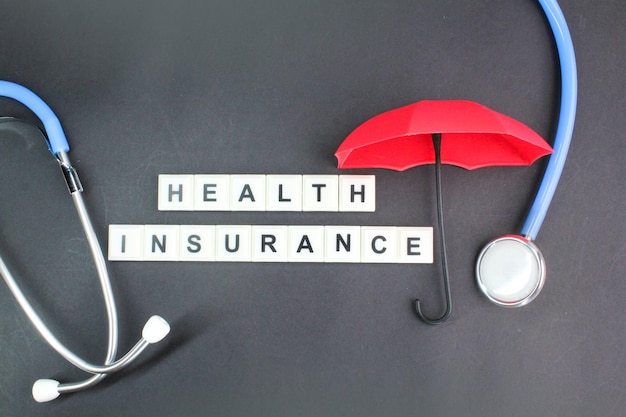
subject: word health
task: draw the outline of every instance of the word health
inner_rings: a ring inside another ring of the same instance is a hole
[[[232,174],[217,175],[207,174],[184,175],[178,174],[160,174],[158,178],[158,210],[163,211],[262,211],[375,212],[375,176],[371,175],[270,175],[258,174],[254,175]]]
[[[112,261],[186,261],[209,262],[316,262],[339,263],[433,263],[433,227],[357,226],[302,226],[266,225],[130,225],[114,224],[109,226],[108,259]]]

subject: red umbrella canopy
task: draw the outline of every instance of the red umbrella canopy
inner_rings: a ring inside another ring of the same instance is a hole
[[[552,153],[552,148],[535,132],[521,122],[474,102],[462,100],[430,100],[419,102],[386,112],[370,119],[355,129],[343,142],[336,152],[339,168],[384,168],[402,171],[415,166],[435,163],[432,134],[441,134],[441,163],[456,165],[470,170],[488,166],[513,166],[530,165],[539,158]]]

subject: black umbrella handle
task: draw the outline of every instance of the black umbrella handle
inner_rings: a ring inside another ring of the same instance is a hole
[[[446,252],[445,235],[442,202],[441,169],[441,133],[434,133],[432,135],[435,158],[436,194],[437,200],[438,228],[440,236],[440,249],[442,270],[444,282],[444,287],[446,306],[446,310],[440,317],[432,319],[425,316],[422,311],[421,306],[421,301],[418,299],[415,300],[415,310],[417,315],[421,320],[430,325],[438,325],[444,323],[450,316],[452,307],[448,271],[447,257]]]

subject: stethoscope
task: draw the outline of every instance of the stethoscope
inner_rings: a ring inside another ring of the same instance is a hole
[[[525,305],[535,299],[543,287],[546,274],[546,265],[543,255],[534,242],[548,210],[561,175],[567,155],[573,132],[577,100],[577,75],[574,51],[571,37],[563,14],[556,0],[539,0],[548,20],[555,38],[561,67],[561,103],[559,119],[553,147],[554,151],[550,158],[537,195],[519,235],[506,235],[490,241],[478,255],[476,267],[476,278],[480,290],[495,304],[506,307],[517,307]]]
[[[159,316],[152,316],[144,325],[141,338],[124,356],[116,360],[118,341],[118,321],[116,307],[105,260],[82,197],[83,188],[77,174],[68,157],[69,146],[59,120],[44,101],[28,89],[12,82],[0,81],[0,95],[17,100],[30,109],[42,122],[47,136],[46,140],[50,151],[56,159],[61,169],[82,225],[94,260],[104,298],[108,323],[108,345],[106,358],[103,365],[96,365],[81,358],[59,341],[33,308],[21,290],[1,256],[0,259],[0,273],[18,302],[30,320],[49,345],[68,361],[80,369],[94,375],[82,381],[67,383],[61,383],[52,379],[38,379],[32,387],[33,398],[39,402],[51,401],[61,394],[81,391],[98,383],[108,374],[116,372],[124,368],[134,361],[150,344],[156,343],[163,339],[170,331],[169,324]]]
[[[544,257],[534,242],[549,207],[561,175],[571,140],[576,110],[577,82],[575,57],[570,33],[560,8],[555,0],[538,0],[548,19],[556,40],[561,69],[562,89],[560,116],[553,148],[554,152],[550,158],[540,188],[524,225],[519,235],[506,235],[490,242],[479,254],[476,267],[476,275],[479,288],[492,301],[500,306],[515,307],[527,304],[539,294],[545,281],[546,269]],[[105,261],[82,198],[82,185],[68,157],[69,146],[60,123],[48,105],[30,90],[11,82],[0,81],[0,95],[17,100],[32,110],[43,123],[50,151],[55,157],[62,171],[80,219],[94,259],[104,297],[109,328],[107,355],[103,365],[95,365],[80,358],[59,341],[41,319],[23,294],[5,263],[0,256],[0,273],[25,313],[50,346],[72,364],[93,376],[82,381],[64,384],[52,379],[40,379],[34,383],[32,393],[36,401],[43,402],[53,400],[61,394],[83,390],[97,384],[108,374],[121,370],[133,361],[148,345],[162,340],[169,333],[169,326],[165,320],[158,316],[151,317],[143,328],[142,337],[126,355],[116,360],[118,341],[117,313]]]

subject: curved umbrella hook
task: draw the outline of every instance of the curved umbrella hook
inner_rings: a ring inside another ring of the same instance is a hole
[[[443,220],[441,178],[441,154],[440,150],[441,144],[441,133],[433,133],[432,135],[435,157],[436,191],[437,201],[438,223],[440,238],[440,247],[445,296],[446,308],[443,314],[438,318],[431,319],[425,316],[422,311],[420,298],[415,300],[415,310],[418,317],[427,324],[432,325],[438,325],[443,323],[450,317],[452,305],[451,299],[447,260],[445,238],[444,224]]]

